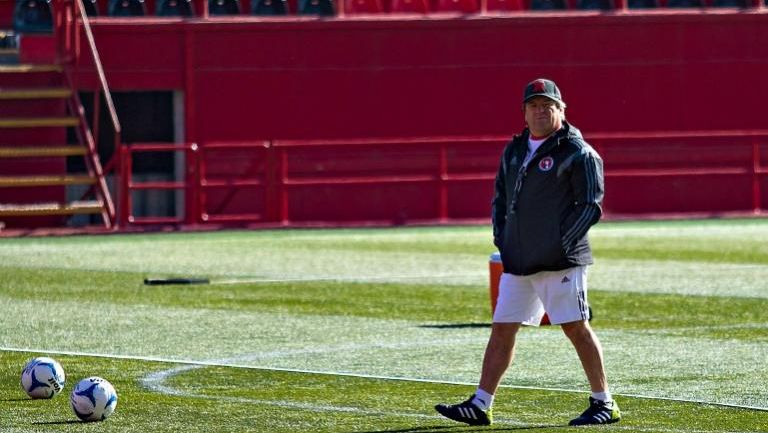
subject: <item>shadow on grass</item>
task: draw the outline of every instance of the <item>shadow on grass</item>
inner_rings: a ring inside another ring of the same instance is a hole
[[[424,325],[419,325],[420,328],[447,329],[452,329],[475,328],[490,328],[492,324],[488,323],[454,323],[452,324],[446,324]]]
[[[420,432],[433,433],[473,432],[504,431],[512,432],[517,431],[545,429],[567,428],[567,425],[545,425],[523,426],[511,426],[507,427],[497,426],[466,426],[458,425],[456,426],[441,426],[419,427],[399,429],[384,430],[364,431],[355,433],[422,433]]]

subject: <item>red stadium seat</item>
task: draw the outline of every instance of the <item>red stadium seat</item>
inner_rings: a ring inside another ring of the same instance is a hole
[[[438,0],[436,6],[436,12],[448,12],[475,13],[479,11],[479,6],[477,0]]]
[[[382,4],[380,0],[345,0],[345,12],[348,14],[371,14],[382,13],[383,9]]]
[[[391,6],[391,13],[413,13],[426,14],[428,11],[427,3],[426,0],[393,0]]]
[[[522,0],[487,0],[487,11],[517,11],[524,10],[525,6]]]

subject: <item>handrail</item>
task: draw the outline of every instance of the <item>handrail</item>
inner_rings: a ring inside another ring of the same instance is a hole
[[[59,44],[59,61],[64,67],[64,76],[73,91],[68,103],[72,113],[80,118],[79,126],[76,131],[81,142],[88,148],[87,163],[89,172],[99,180],[94,187],[97,195],[102,199],[105,210],[103,214],[107,227],[113,227],[116,219],[116,210],[104,175],[114,171],[121,141],[121,127],[91,28],[82,0],[59,0],[56,10],[56,23],[55,28]],[[92,132],[88,125],[76,87],[76,73],[72,70],[77,68],[80,56],[80,34],[78,20],[83,24],[83,29],[99,80],[99,87],[94,93]],[[104,97],[114,133],[112,137],[113,159],[104,166],[100,162],[97,145],[100,106],[100,93]]]
[[[118,118],[111,93],[109,89],[103,67],[90,25],[82,0],[74,0],[76,5],[75,10],[79,12],[79,17],[83,24],[83,27],[93,59],[95,68],[96,68],[99,81],[107,106],[108,110],[117,138],[115,143],[120,143],[121,129],[121,125]],[[75,24],[73,28],[74,33],[78,30]]]
[[[119,151],[121,143],[122,128],[116,112],[113,99],[109,88],[96,44],[82,0],[74,0],[76,10],[82,23],[84,31],[97,73],[101,88],[113,128],[113,140],[112,144],[113,154],[112,160],[108,162],[106,171],[102,169],[97,153],[97,146],[92,138],[88,146],[92,146],[89,153],[95,170],[98,175],[100,189],[106,202],[107,212],[110,219],[109,226],[117,224],[117,214],[114,203],[110,197],[107,185],[104,176],[113,169],[119,157]],[[93,126],[98,132],[99,107],[97,94],[94,94]],[[78,34],[77,18],[75,19],[72,28],[76,35]],[[123,172],[119,172],[118,176],[124,176]],[[70,76],[70,83],[73,83]]]

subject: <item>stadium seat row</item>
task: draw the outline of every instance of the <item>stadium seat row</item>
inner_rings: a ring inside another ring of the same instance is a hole
[[[386,0],[343,0],[345,14],[412,13],[423,14],[434,12],[456,12],[469,14],[480,12],[480,0]],[[486,0],[485,6],[487,11],[560,10],[574,9],[587,10],[610,10],[616,7],[616,0]],[[52,30],[52,21],[51,0],[17,0],[14,12],[14,29],[20,32],[46,32]],[[208,14],[215,16],[236,15],[247,13],[263,16],[276,16],[294,13],[286,0],[250,0],[249,11],[244,11],[239,0],[207,0]],[[632,9],[665,7],[674,8],[724,7],[750,7],[753,0],[627,0],[628,7]],[[108,0],[106,15],[119,17],[132,16],[145,16],[150,14],[143,0]],[[196,16],[195,9],[192,0],[156,0],[155,16]],[[296,14],[331,16],[337,13],[335,0],[298,0],[295,4]],[[88,15],[93,16],[102,15],[96,0],[83,0]]]
[[[480,0],[394,0],[388,5],[379,0],[345,0],[345,13],[382,13],[413,12],[417,13],[444,12],[478,13],[481,9]],[[618,3],[616,0],[486,0],[486,11],[517,11],[532,10],[536,11],[577,9],[582,10],[606,10],[615,9]],[[678,8],[711,6],[718,7],[748,7],[752,4],[750,0],[698,0],[627,0],[629,9],[667,7]]]

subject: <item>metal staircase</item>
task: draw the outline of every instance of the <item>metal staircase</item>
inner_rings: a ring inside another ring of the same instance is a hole
[[[0,63],[0,221],[8,228],[58,227],[72,224],[72,216],[83,214],[100,214],[104,227],[113,228],[115,212],[92,135],[77,94],[67,85],[68,79],[60,65],[29,65],[8,63],[8,50],[4,50],[5,63]],[[67,145],[68,128],[77,137],[78,145]],[[69,172],[67,165],[85,167],[85,172]],[[67,164],[70,158],[80,158],[83,164]]]

